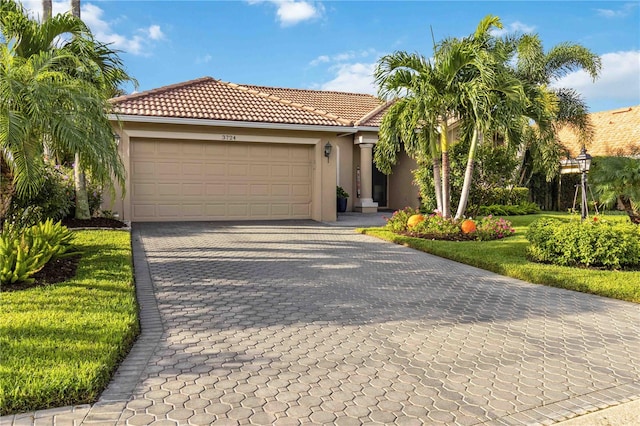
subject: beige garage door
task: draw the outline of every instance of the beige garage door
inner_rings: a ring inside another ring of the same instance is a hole
[[[311,145],[166,140],[134,139],[131,145],[132,221],[223,220],[304,219],[311,218],[313,149]]]

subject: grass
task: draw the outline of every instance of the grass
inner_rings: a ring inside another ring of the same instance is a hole
[[[83,253],[75,278],[61,283],[18,291],[0,293],[0,415],[95,401],[110,379],[117,366],[127,353],[139,331],[137,308],[133,280],[130,235],[127,231],[75,231],[74,245]]]
[[[528,225],[538,218],[549,217],[569,220],[571,216],[561,213],[544,214],[508,217],[516,231],[515,235],[501,240],[483,242],[471,241],[456,242],[419,239],[395,234],[383,228],[358,229],[358,232],[439,256],[511,277],[534,283],[548,285],[633,302],[640,303],[640,271],[612,271],[566,267],[529,262],[526,257],[526,249],[528,242],[525,237]],[[626,216],[611,215],[606,217],[607,220],[629,220]]]

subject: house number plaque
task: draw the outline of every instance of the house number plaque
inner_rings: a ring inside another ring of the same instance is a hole
[[[223,134],[222,136],[222,140],[225,141],[234,141],[236,140],[236,136],[235,135]]]

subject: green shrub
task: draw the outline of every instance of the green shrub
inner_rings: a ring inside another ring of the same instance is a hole
[[[444,239],[454,238],[460,236],[462,232],[459,223],[451,218],[445,218],[438,214],[433,214],[429,215],[425,215],[423,221],[410,229],[411,234],[418,236],[423,236],[427,238]]]
[[[603,267],[609,269],[618,269],[622,267],[632,267],[640,265],[640,227],[627,223],[612,223],[595,219],[582,222],[578,221],[563,222],[553,219],[541,219],[534,222],[530,225],[526,236],[530,243],[526,252],[530,259],[538,262],[549,263],[564,266],[586,266]]]
[[[73,236],[71,232],[59,223],[55,223],[49,218],[47,221],[22,229],[6,224],[0,237],[0,284],[6,284],[18,282],[33,282],[32,276],[44,267],[48,262],[64,255],[70,249]]]
[[[479,207],[478,214],[484,216],[492,215],[503,216],[511,216],[533,214],[540,214],[540,209],[536,203],[526,201],[516,205],[503,205],[495,204]]]
[[[49,218],[57,221],[68,216],[73,206],[74,192],[73,179],[69,177],[69,173],[67,169],[61,166],[55,166],[47,164],[45,168],[45,175],[42,185],[34,196],[28,197],[16,194],[13,198],[8,214],[13,216],[17,215],[21,215],[24,210],[30,207],[38,207],[37,214],[33,219],[37,221],[43,221]],[[29,213],[34,214],[35,210]]]
[[[501,239],[514,234],[515,230],[512,226],[511,222],[502,218],[495,218],[490,215],[476,221],[476,230],[473,235],[480,241],[488,241]]]
[[[340,186],[337,186],[336,188],[336,192],[337,198],[349,198],[349,194]]]
[[[401,232],[407,231],[407,222],[410,216],[417,214],[420,214],[420,211],[411,207],[407,207],[403,209],[395,211],[390,218],[385,218],[387,221],[385,227],[391,231],[396,233]]]

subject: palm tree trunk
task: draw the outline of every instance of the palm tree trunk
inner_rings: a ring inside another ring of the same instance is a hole
[[[43,16],[42,18],[44,22],[52,17],[52,0],[42,0]]]
[[[433,165],[433,176],[437,210],[442,212],[442,194],[441,187],[442,189],[441,163],[441,159],[439,155],[435,139],[430,137],[430,146]]]
[[[80,12],[80,0],[71,0],[72,14],[72,15],[77,17],[79,18],[81,17]]]
[[[86,177],[81,165],[81,156],[77,153],[75,154],[74,171],[75,195],[75,219],[87,220],[90,219],[91,215],[89,207],[88,196],[86,185]]]
[[[1,225],[8,211],[12,201],[14,192],[13,180],[13,176],[8,166],[4,160],[5,159],[0,155],[0,225]]]
[[[455,219],[458,220],[462,218],[466,210],[468,202],[472,179],[473,175],[474,163],[476,148],[478,143],[479,135],[477,128],[474,128],[473,134],[469,150],[463,185],[459,203]]]
[[[450,203],[450,164],[448,148],[448,127],[445,119],[442,124],[440,138],[442,157],[442,208],[441,212],[443,217],[448,218],[451,216]]]
[[[75,154],[74,169],[75,195],[76,195],[75,218],[78,219],[86,220],[90,219],[91,215],[89,207],[88,196],[86,185],[86,177],[81,164],[81,158],[78,152]],[[80,19],[80,0],[71,0],[72,14]]]

